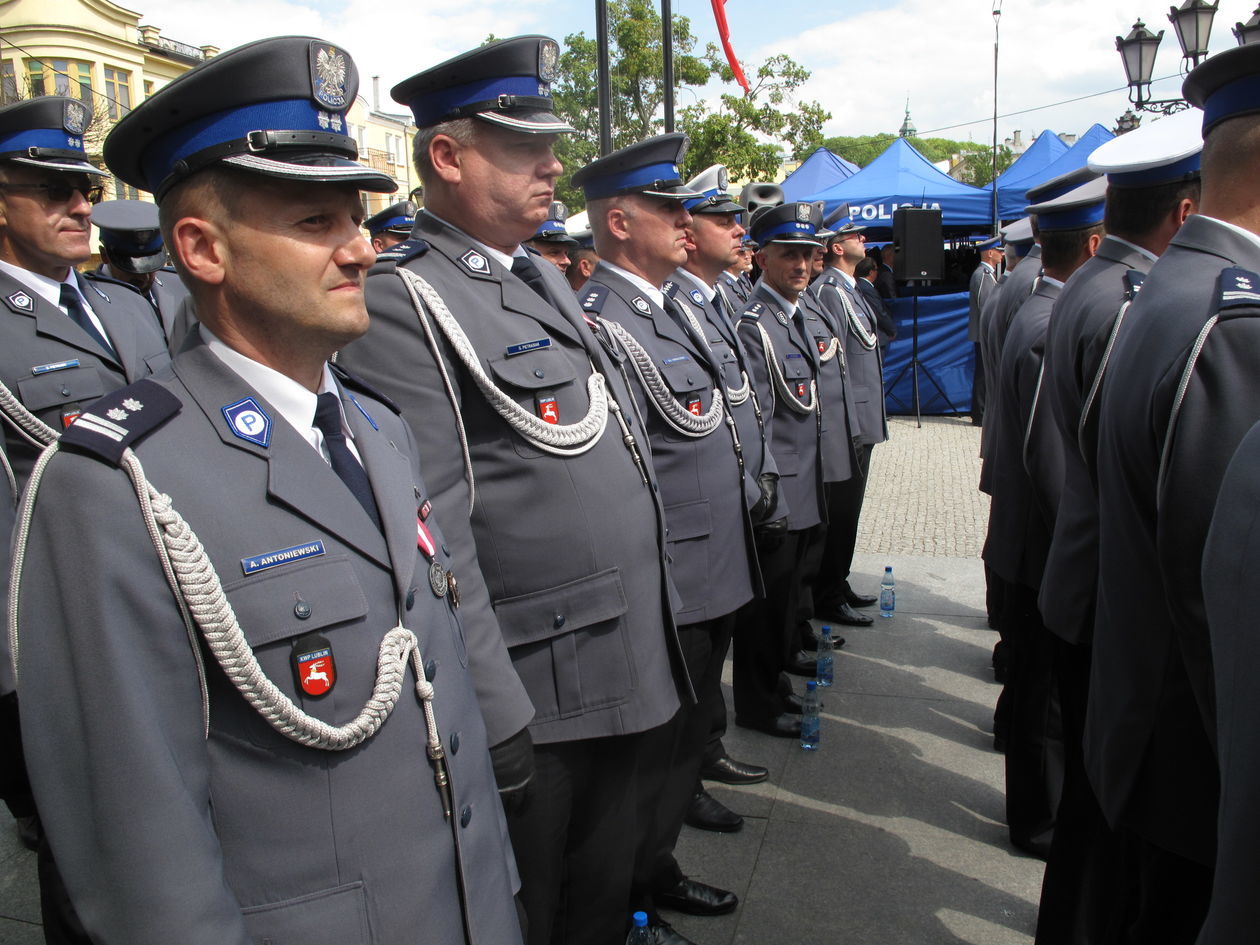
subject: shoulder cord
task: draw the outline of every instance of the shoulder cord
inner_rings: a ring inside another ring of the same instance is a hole
[[[746,374],[741,371],[743,382],[743,396],[737,402],[719,375],[718,385],[715,389],[715,394],[719,394],[725,402],[725,420],[732,442],[742,484],[745,473],[745,464],[743,448],[734,415],[734,406],[741,404],[747,400],[751,392],[751,386]],[[693,341],[712,355],[712,348],[702,327],[689,305],[679,304],[679,308],[683,313],[694,335]],[[760,424],[759,408],[754,397],[753,403]],[[721,367],[714,363],[714,369],[721,375]],[[735,356],[734,349],[731,354]]]
[[[568,456],[579,455],[591,449],[600,439],[606,427],[609,411],[619,414],[621,409],[607,394],[604,377],[591,364],[592,372],[587,382],[589,407],[586,417],[574,424],[550,424],[519,405],[487,376],[471,343],[437,291],[419,275],[403,267],[395,270],[406,286],[419,320],[434,353],[455,414],[470,488],[470,512],[474,501],[472,466],[462,416],[451,380],[444,365],[429,318],[435,322],[491,407],[520,435],[537,448],[555,455]]]
[[[865,328],[849,300],[846,292],[840,286],[831,286],[840,298],[850,329],[864,349],[871,350],[876,346],[878,340],[876,333]]]
[[[1029,469],[1029,447],[1031,442],[1033,428],[1036,418],[1041,394],[1044,375],[1044,357],[1039,370],[1027,421],[1024,432],[1021,454],[1022,464],[1027,472]]]
[[[810,380],[808,402],[802,400],[790,389],[782,372],[773,343],[763,325],[758,322],[757,327],[762,342],[764,355],[772,382],[772,390],[776,390],[785,400],[788,407],[795,412],[802,414],[814,413],[817,409],[816,386],[814,379]]]
[[[635,337],[618,322],[601,317],[596,320],[628,353],[632,366],[642,382],[656,411],[668,425],[679,433],[688,437],[699,438],[711,433],[722,423],[725,411],[722,397],[714,389],[709,410],[704,414],[697,417],[680,404],[668,387],[655,363]]]
[[[1079,448],[1083,456],[1087,454],[1086,427],[1095,402],[1099,393],[1106,369],[1121,326],[1132,300],[1125,301],[1118,311],[1101,358],[1099,366],[1083,404],[1078,423],[1077,434]]]
[[[751,385],[747,374],[741,370],[741,387],[736,390],[732,390],[723,383],[726,396],[730,406],[739,406],[747,400],[751,392]],[[707,344],[707,337],[703,328],[689,305],[679,304],[679,305],[693,331],[697,341]]]
[[[1157,511],[1162,505],[1167,466],[1181,408],[1200,354],[1209,334],[1219,319],[1219,314],[1213,314],[1203,326],[1190,349],[1173,401],[1161,453],[1158,471],[1156,495]]]
[[[139,460],[129,448],[123,455],[123,465],[135,491],[147,529],[186,624],[197,660],[203,699],[203,720],[208,734],[208,693],[193,626],[198,629],[222,670],[248,703],[280,734],[309,748],[338,751],[353,748],[375,735],[395,707],[401,694],[408,662],[416,676],[415,689],[425,717],[428,755],[435,767],[435,779],[450,817],[449,781],[432,703],[433,689],[424,674],[422,658],[415,633],[398,624],[385,635],[379,647],[376,682],[370,697],[354,720],[335,727],[304,712],[266,676],[244,634],[219,579],[199,539],[174,508],[169,497],[158,492],[146,478]],[[15,666],[18,654],[19,588],[36,496],[47,464],[59,448],[55,443],[41,455],[30,481],[18,524],[12,575],[14,592],[9,602],[9,630]]]

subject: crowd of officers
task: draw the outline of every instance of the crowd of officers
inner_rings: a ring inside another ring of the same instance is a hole
[[[11,497],[10,619],[0,650],[5,800],[38,847],[45,937],[53,943],[440,943],[617,945],[633,910],[646,910],[655,942],[686,944],[658,909],[712,916],[736,908],[735,894],[689,878],[672,855],[683,821],[731,831],[741,819],[702,791],[702,778],[750,784],[768,771],[726,755],[721,666],[734,639],[734,723],[775,737],[799,737],[801,704],[789,674],[814,674],[812,618],[867,625],[871,598],[847,583],[872,448],[886,438],[878,317],[854,270],[865,260],[863,228],[845,219],[825,231],[820,207],[762,195],[750,206],[731,199],[721,166],[681,179],[686,137],[670,133],[632,145],[578,170],[595,245],[550,264],[557,136],[573,130],[551,110],[558,44],[544,36],[494,42],[418,73],[391,91],[413,113],[424,209],[399,203],[364,224],[360,191],[392,192],[393,180],[360,164],[344,118],[359,81],[346,51],[311,36],[264,39],[213,57],[152,95],[118,122],[103,146],[109,172],[158,204],[101,204],[102,270],[82,274],[101,175],[82,149],[90,114],[82,101],[50,96],[0,109],[0,399]],[[750,234],[762,276],[747,278]]]
[[[989,245],[972,281],[973,335],[986,380],[981,487],[992,499],[985,559],[990,623],[1002,634],[993,662],[1005,685],[995,714],[995,743],[1006,754],[1007,818],[1012,843],[1047,860],[1036,937],[1038,943],[1232,943],[1254,940],[1260,921],[1256,892],[1260,762],[1255,676],[1260,664],[1257,516],[1260,512],[1260,332],[1260,193],[1255,180],[1260,161],[1260,47],[1241,47],[1210,58],[1187,75],[1182,92],[1192,108],[1101,145],[1084,168],[1029,191],[1029,217],[1006,229],[1006,273]]]

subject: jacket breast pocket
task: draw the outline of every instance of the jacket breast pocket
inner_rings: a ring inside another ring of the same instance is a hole
[[[86,406],[104,395],[106,388],[98,368],[93,365],[56,371],[23,379],[18,382],[18,394],[23,404],[33,413],[38,413],[75,404]],[[50,424],[60,430],[59,417],[58,422]]]
[[[363,882],[355,882],[282,901],[243,908],[242,913],[251,941],[266,945],[372,945],[365,890]]]
[[[551,346],[517,354],[490,359],[491,378],[505,393],[530,413],[543,419],[553,419],[556,424],[570,424],[581,420],[589,408],[585,385],[576,385],[577,372],[564,351],[557,348],[553,342]],[[522,458],[536,458],[548,455],[518,435],[512,438],[513,447]]]
[[[703,414],[710,409],[713,391],[713,381],[706,370],[688,355],[685,360],[659,364],[661,374],[676,401],[685,409],[694,414]],[[666,426],[663,433],[665,439],[675,441],[685,441],[691,439],[676,432],[672,427]]]
[[[510,655],[536,709],[536,723],[571,717],[593,709],[604,708],[625,702],[636,681],[623,619],[628,607],[618,568],[611,568],[567,583],[496,601],[494,606]]]

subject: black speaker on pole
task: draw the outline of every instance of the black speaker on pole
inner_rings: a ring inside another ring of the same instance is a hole
[[[940,280],[943,275],[942,211],[938,209],[899,207],[893,211],[893,238],[897,249],[894,265],[894,277],[898,280]]]

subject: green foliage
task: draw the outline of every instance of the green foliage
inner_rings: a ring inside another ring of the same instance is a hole
[[[982,186],[993,180],[991,146],[971,141],[960,141],[948,139],[911,137],[906,140],[931,163],[939,163],[960,156],[961,169],[958,179],[975,186]],[[881,154],[896,138],[895,134],[885,133],[871,136],[826,138],[822,146],[863,168]],[[1014,155],[1007,146],[998,146],[998,174],[1002,173],[1014,160]]]
[[[993,148],[969,143],[962,153],[961,166],[957,176],[963,182],[977,186],[984,186],[993,180]],[[1010,148],[999,144],[997,156],[997,175],[1001,174],[1015,161],[1015,156]]]

